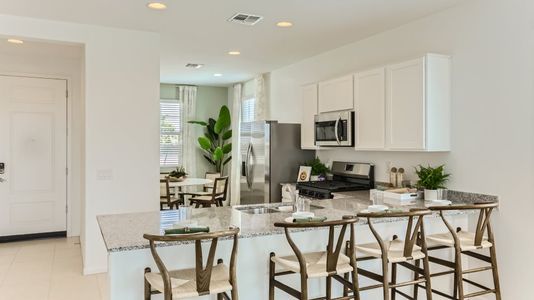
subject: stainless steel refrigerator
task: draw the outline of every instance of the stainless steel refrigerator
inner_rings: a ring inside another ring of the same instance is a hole
[[[240,184],[240,190],[241,204],[253,204],[281,202],[281,183],[296,182],[299,166],[314,158],[316,151],[300,149],[300,124],[283,124],[276,121],[258,121],[256,122],[242,122],[240,128],[241,179]]]

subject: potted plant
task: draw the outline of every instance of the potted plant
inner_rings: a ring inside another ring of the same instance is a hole
[[[445,183],[447,182],[450,175],[444,172],[444,164],[434,168],[430,166],[426,167],[420,165],[414,169],[419,179],[417,183],[417,186],[424,189],[424,200],[437,200],[438,196],[438,189],[445,188]]]
[[[186,172],[185,168],[182,166],[178,166],[175,170],[171,171],[168,176],[171,181],[183,181],[186,177],[188,175]]]
[[[225,165],[231,161],[232,144],[230,140],[232,136],[231,123],[231,116],[228,107],[225,105],[221,107],[219,114],[218,119],[209,118],[207,122],[203,121],[190,121],[187,123],[196,124],[205,127],[204,135],[198,138],[198,143],[204,154],[203,155],[209,163],[215,166],[216,172],[223,174]]]
[[[330,169],[324,164],[321,161],[317,156],[316,158],[307,162],[306,165],[312,167],[310,180],[313,181],[321,181],[326,179],[326,174],[330,172]]]

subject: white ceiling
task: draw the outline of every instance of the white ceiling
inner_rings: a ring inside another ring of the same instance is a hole
[[[169,5],[166,11],[154,11],[146,8],[146,0],[0,0],[0,14],[6,14],[148,31],[161,32],[161,82],[206,85],[225,85],[250,78],[255,74],[269,71],[401,25],[460,3],[462,0],[186,0],[159,0]],[[236,12],[249,13],[264,16],[264,20],[252,27],[226,22]],[[274,25],[281,20],[291,20],[296,26],[282,30]],[[204,68],[191,70],[184,67],[188,62],[205,64]],[[228,56],[227,51],[236,49],[242,52],[241,56]],[[222,73],[223,77],[214,77],[213,73]]]

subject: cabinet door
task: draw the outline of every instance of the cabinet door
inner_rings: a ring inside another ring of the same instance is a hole
[[[301,133],[301,149],[314,149],[315,147],[314,138],[315,140],[314,127],[314,118],[317,113],[318,99],[318,95],[317,84],[312,84],[314,85],[309,85],[302,88],[302,110]]]
[[[385,129],[386,123],[385,119],[386,115],[385,98],[385,68],[379,68],[365,72],[354,74],[354,80],[355,100],[354,104],[356,119],[356,125],[355,148],[362,150],[381,150],[385,148]]]
[[[425,60],[423,58],[393,65],[387,66],[387,87],[386,91],[387,95],[387,146],[392,150],[425,150],[425,125]]]
[[[354,97],[353,88],[353,82],[352,75],[339,78],[319,83],[319,113],[326,112],[345,110],[353,109],[353,95]]]

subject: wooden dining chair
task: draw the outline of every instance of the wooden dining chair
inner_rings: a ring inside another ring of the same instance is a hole
[[[167,300],[188,298],[209,295],[217,295],[217,300],[227,299],[238,300],[238,295],[236,269],[238,238],[239,228],[231,228],[227,230],[208,233],[199,233],[175,235],[165,235],[165,236],[145,234],[143,237],[149,241],[151,252],[159,272],[160,273],[152,272],[151,268],[145,268],[144,275],[144,300],[150,300],[153,294],[159,294],[163,293],[163,299]],[[169,270],[159,255],[157,250],[157,246],[162,243],[172,243],[175,242],[195,242],[195,268],[175,270]],[[225,238],[233,238],[233,244],[230,256],[230,263],[227,267],[219,257],[216,264],[214,266],[214,261],[218,240]],[[202,241],[211,241],[211,243],[206,263],[204,265],[202,250]],[[232,295],[230,299],[228,292]]]
[[[495,242],[490,220],[492,211],[499,205],[495,202],[486,202],[462,205],[436,206],[430,207],[431,210],[438,211],[449,232],[430,235],[427,238],[429,245],[428,251],[432,251],[447,248],[454,248],[454,260],[453,262],[432,256],[429,257],[430,262],[449,268],[449,271],[442,272],[431,274],[432,277],[443,276],[453,274],[454,278],[454,285],[452,295],[433,289],[432,291],[436,294],[451,299],[457,299],[461,300],[490,294],[494,294],[497,300],[501,300],[501,295],[496,255]],[[479,210],[478,220],[474,232],[469,232],[459,227],[455,229],[445,218],[444,212],[453,210]],[[471,274],[486,271],[492,271],[494,288],[490,288],[470,279],[464,278],[464,274]],[[486,266],[464,270],[462,264],[462,255],[466,255],[472,258],[480,260],[488,264]],[[480,290],[465,295],[464,287],[464,281]],[[476,252],[474,252],[480,250],[489,250],[489,256]],[[417,297],[417,286],[413,294]]]
[[[213,187],[213,181],[214,182],[216,178],[220,178],[222,176],[220,172],[206,172],[205,175],[205,179],[211,180],[212,182],[212,183],[205,184],[203,187],[203,192],[208,192],[212,191]]]
[[[171,193],[170,186],[170,181],[168,177],[164,177],[166,178],[160,178],[160,210],[163,210],[165,205],[170,209],[172,210],[174,206],[178,210],[178,206],[182,201],[173,194]]]
[[[313,278],[326,278],[326,296],[318,299],[331,299],[332,287],[332,279],[334,279],[343,285],[345,291],[343,297],[339,297],[334,299],[359,299],[358,280],[355,253],[349,250],[347,256],[341,252],[347,228],[350,230],[350,244],[354,245],[355,234],[354,229],[354,224],[359,220],[354,216],[347,216],[340,220],[311,223],[299,223],[277,222],[273,226],[283,228],[288,242],[295,255],[283,256],[278,256],[272,251],[270,255],[269,282],[269,300],[274,300],[275,288],[279,288],[286,293],[296,299],[305,300],[309,299],[308,292],[308,279]],[[306,253],[302,253],[290,236],[290,229],[317,228],[329,228],[328,244],[325,251]],[[300,291],[293,288],[277,280],[276,278],[292,274],[298,274],[300,277]],[[341,226],[340,232],[335,243],[335,232],[334,230],[336,226]],[[352,274],[352,282],[345,275]],[[276,271],[276,265],[281,266],[281,270]],[[347,290],[353,291],[353,295],[349,296]]]
[[[221,177],[215,179],[213,184],[213,188],[211,192],[205,193],[186,193],[192,196],[189,200],[190,202],[190,206],[194,204],[196,208],[203,207],[210,207],[214,205],[218,207],[223,206],[223,202],[226,201],[229,180],[227,176]]]
[[[430,210],[413,209],[406,212],[376,212],[358,213],[357,217],[366,219],[369,227],[377,242],[374,243],[355,245],[356,251],[366,256],[358,257],[357,261],[364,261],[376,259],[380,259],[382,264],[382,275],[360,268],[357,271],[358,274],[381,283],[359,288],[362,291],[379,288],[383,288],[383,300],[395,299],[397,294],[409,299],[413,298],[397,288],[413,285],[414,286],[421,283],[425,283],[426,293],[426,299],[432,299],[429,265],[423,222],[424,216],[431,214]],[[401,240],[395,235],[391,241],[385,241],[374,227],[373,220],[379,218],[408,218],[408,223],[405,234],[405,240]],[[397,265],[402,266],[414,272],[417,276],[413,281],[401,282],[397,282]],[[417,262],[423,260],[423,268],[410,264],[411,261]],[[389,265],[391,263],[391,280],[390,282]]]

